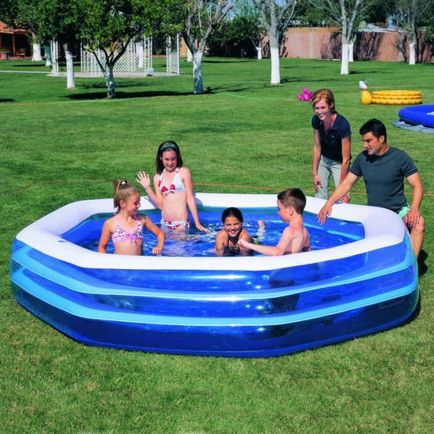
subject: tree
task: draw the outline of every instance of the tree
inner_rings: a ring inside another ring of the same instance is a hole
[[[298,0],[252,0],[253,4],[255,4],[259,11],[263,25],[267,31],[269,40],[271,63],[271,84],[280,84],[280,46],[284,32],[286,31],[292,18],[297,1]]]
[[[184,11],[184,27],[182,33],[185,42],[193,57],[193,76],[194,94],[202,94],[204,89],[203,87],[202,68],[202,60],[209,36],[220,24],[224,19],[232,7],[229,0],[192,0],[186,3]]]
[[[330,19],[341,28],[342,47],[341,52],[341,74],[346,75],[349,73],[349,58],[353,43],[360,24],[364,17],[364,13],[374,0],[308,0],[313,6],[329,16]]]
[[[251,0],[238,0],[234,2],[234,24],[237,24],[240,31],[240,35],[248,38],[252,43],[256,51],[258,59],[262,59],[262,41],[265,33],[265,29],[262,24],[260,14],[258,8],[253,4]]]
[[[418,38],[417,37],[417,30],[423,21],[426,12],[432,8],[433,2],[432,0],[397,0],[395,7],[395,14],[394,14],[398,27],[403,27],[406,31],[408,40],[409,52],[408,61],[409,65],[414,65],[416,62],[416,55]],[[433,16],[431,15],[427,21],[432,24]]]

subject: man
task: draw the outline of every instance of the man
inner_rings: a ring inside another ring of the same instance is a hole
[[[415,253],[418,258],[424,239],[424,220],[419,210],[423,195],[423,187],[421,178],[413,161],[405,152],[397,148],[390,147],[387,143],[387,134],[385,125],[377,119],[371,119],[359,128],[365,150],[357,156],[351,166],[348,174],[324,205],[318,214],[318,221],[323,224],[330,214],[334,203],[347,194],[360,177],[364,178],[368,199],[368,205],[387,208],[399,214],[409,229],[412,246]],[[412,202],[410,207],[404,195],[404,177],[412,188]]]

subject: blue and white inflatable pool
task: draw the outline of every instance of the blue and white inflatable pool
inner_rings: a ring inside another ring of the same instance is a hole
[[[405,322],[415,313],[418,301],[417,265],[406,229],[397,215],[385,209],[355,205],[336,205],[324,228],[316,223],[316,214],[323,204],[323,200],[308,198],[305,220],[313,238],[320,232],[346,240],[328,248],[280,257],[251,256],[247,257],[215,257],[127,256],[98,253],[80,245],[77,228],[90,226],[90,238],[98,240],[102,221],[113,211],[111,199],[82,201],[69,204],[38,220],[20,232],[14,240],[11,259],[11,283],[17,302],[30,312],[66,335],[84,344],[163,353],[246,357],[261,357],[282,355],[354,338],[394,327]],[[226,206],[238,206],[248,216],[251,209],[254,216],[277,209],[275,195],[196,194],[201,220],[207,225],[207,211],[218,215]],[[144,198],[142,209],[152,214],[152,205]]]

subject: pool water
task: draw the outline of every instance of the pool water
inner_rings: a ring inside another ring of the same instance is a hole
[[[201,222],[211,231],[208,235],[197,231],[193,225],[187,234],[167,234],[162,256],[192,256],[205,257],[214,256],[215,237],[218,231],[222,229],[221,214],[224,208],[198,207]],[[304,213],[304,223],[309,232],[311,240],[311,250],[317,250],[329,248],[353,242],[364,238],[364,229],[361,223],[333,219],[329,218],[324,226],[319,225],[315,214],[309,213]],[[286,225],[278,216],[276,208],[242,209],[244,220],[244,228],[255,238],[258,226],[257,222],[260,218],[265,224],[265,233],[258,241],[265,245],[276,245]],[[95,214],[62,235],[62,238],[87,249],[97,251],[98,244],[104,221],[113,214]],[[156,238],[149,232],[144,230],[143,255],[152,255],[152,249],[156,244]],[[152,210],[145,213],[158,226],[161,216],[160,211]],[[107,247],[107,253],[113,253],[113,245],[111,240]]]

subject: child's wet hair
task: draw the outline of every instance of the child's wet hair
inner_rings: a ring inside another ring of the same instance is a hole
[[[290,188],[283,191],[278,194],[277,198],[282,204],[286,208],[291,206],[295,209],[298,214],[302,214],[306,205],[306,197],[302,190],[298,188]]]
[[[156,158],[156,172],[160,174],[163,172],[164,168],[163,162],[161,160],[162,154],[166,151],[171,150],[175,152],[177,157],[177,167],[181,167],[183,166],[183,162],[180,149],[176,142],[174,141],[169,140],[161,143],[158,148]]]
[[[125,201],[134,194],[139,194],[138,190],[125,179],[118,179],[113,181],[114,195],[114,203],[115,213],[119,212],[120,208],[120,204],[121,200]]]
[[[238,208],[234,207],[228,207],[230,208],[226,208],[222,213],[221,219],[224,224],[227,217],[232,217],[232,216],[236,218],[242,223],[243,221],[243,217],[242,213]]]
[[[332,91],[331,90],[326,88],[322,88],[315,91],[312,97],[311,104],[312,104],[312,108],[315,109],[315,105],[321,100],[325,100],[326,102],[330,107],[332,113],[336,113],[336,108],[334,95]]]

